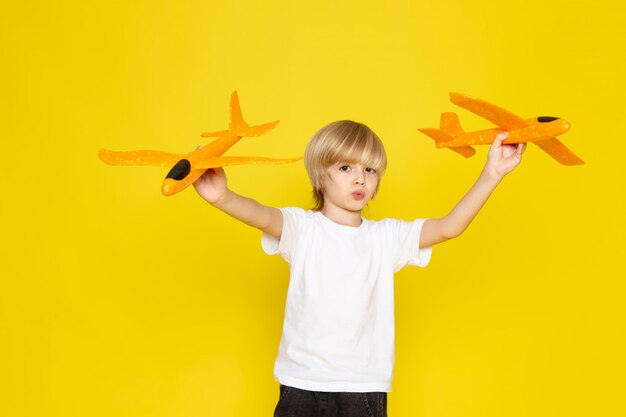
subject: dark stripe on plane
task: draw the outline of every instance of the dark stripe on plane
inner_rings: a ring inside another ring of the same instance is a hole
[[[170,178],[179,181],[187,177],[191,169],[191,165],[189,161],[185,159],[182,159],[175,164],[165,178]]]
[[[559,119],[558,117],[544,116],[540,116],[542,117],[538,117],[537,119],[539,123],[545,123],[554,121]]]

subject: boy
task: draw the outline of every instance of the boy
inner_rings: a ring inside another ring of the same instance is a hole
[[[362,210],[376,194],[387,163],[384,149],[379,137],[365,125],[350,121],[338,121],[323,127],[310,139],[305,152],[305,166],[313,186],[315,207],[308,211],[297,208],[272,208],[228,190],[223,169],[208,170],[194,185],[200,196],[217,208],[263,232],[262,245],[267,254],[280,254],[290,265],[290,279],[282,334],[274,375],[281,385],[274,417],[343,416],[386,416],[386,393],[391,391],[394,351],[393,273],[406,265],[427,266],[432,246],[460,235],[474,218],[504,176],[519,164],[526,145],[501,145],[507,133],[499,135],[490,148],[487,162],[478,180],[450,213],[442,218],[407,222],[391,219],[372,221],[360,217]]]

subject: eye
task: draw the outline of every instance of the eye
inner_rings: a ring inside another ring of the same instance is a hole
[[[350,166],[346,165],[343,165],[339,167],[339,170],[342,171],[346,172],[350,170]]]
[[[371,173],[376,173],[376,169],[372,168],[369,168],[369,167],[365,169],[366,172]]]

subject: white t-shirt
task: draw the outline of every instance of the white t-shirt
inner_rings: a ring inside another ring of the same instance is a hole
[[[391,392],[394,357],[394,272],[407,265],[426,266],[430,260],[431,248],[419,249],[420,234],[424,219],[407,222],[391,219],[376,221],[364,219],[359,227],[342,226],[325,217],[322,213],[294,208],[282,208],[284,222],[280,241],[264,234],[261,243],[267,254],[280,254],[290,265],[290,281],[287,296],[282,336],[274,372],[276,378],[281,384],[312,391],[343,392]]]

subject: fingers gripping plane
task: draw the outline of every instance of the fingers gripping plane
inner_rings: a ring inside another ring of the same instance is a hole
[[[424,128],[418,130],[435,140],[437,148],[448,148],[466,157],[476,154],[473,145],[490,144],[500,132],[508,131],[508,137],[501,143],[510,144],[532,142],[560,163],[564,165],[580,165],[585,163],[555,137],[568,131],[570,127],[570,123],[561,118],[545,116],[528,119],[524,119],[506,110],[485,101],[458,93],[450,93],[451,102],[474,113],[498,126],[497,128],[472,132],[465,132],[460,125],[458,117],[454,112],[441,113],[440,129]]]
[[[283,164],[292,162],[302,159],[301,157],[280,159],[260,157],[230,156],[221,156],[243,137],[250,137],[259,136],[273,129],[278,125],[279,121],[272,122],[255,126],[250,126],[243,120],[237,92],[235,91],[231,94],[230,103],[230,122],[227,130],[203,133],[201,137],[215,137],[215,140],[187,155],[148,150],[144,150],[120,152],[103,149],[99,150],[99,158],[104,162],[110,165],[127,166],[153,166],[172,167],[162,184],[162,193],[166,196],[170,196],[179,192],[186,188],[209,169],[234,165],[257,164]]]

